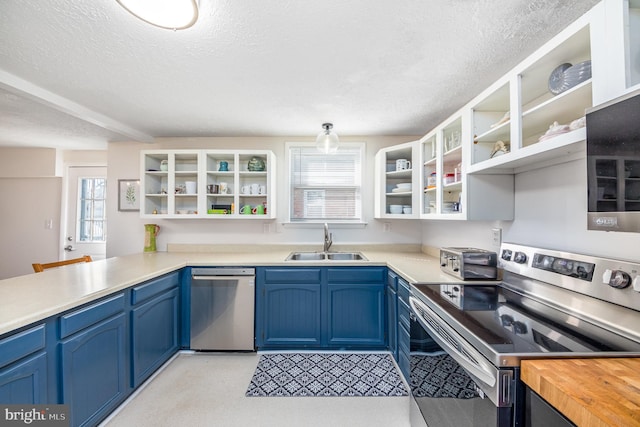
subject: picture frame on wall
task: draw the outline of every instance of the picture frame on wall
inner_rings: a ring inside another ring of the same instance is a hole
[[[140,211],[140,180],[136,179],[122,179],[118,181],[118,211]]]

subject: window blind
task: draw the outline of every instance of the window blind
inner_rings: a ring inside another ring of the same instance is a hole
[[[290,220],[299,222],[308,221],[342,220],[357,221],[361,219],[361,192],[362,170],[362,144],[348,146],[342,145],[335,154],[325,154],[320,152],[313,146],[290,146],[290,193],[291,201]]]

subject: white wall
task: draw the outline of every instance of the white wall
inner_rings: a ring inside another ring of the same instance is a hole
[[[498,251],[491,243],[491,227],[499,227],[503,228],[503,241],[606,257],[633,260],[640,263],[640,233],[591,231],[587,230],[587,191],[586,160],[582,159],[554,166],[517,174],[515,178],[515,220],[511,222],[466,222],[422,221],[423,245],[436,247],[447,246],[471,246]]]
[[[139,212],[118,212],[116,203],[110,204],[108,211],[109,231],[107,247],[107,258],[142,251],[144,239],[144,224],[155,222],[161,227],[157,242],[159,251],[165,251],[168,243],[190,243],[249,244],[253,243],[272,244],[289,244],[312,243],[321,248],[322,240],[321,226],[307,227],[296,227],[284,224],[287,213],[286,186],[285,142],[307,142],[313,140],[308,137],[285,137],[227,138],[207,137],[203,138],[164,138],[153,144],[125,143],[110,143],[108,151],[108,196],[110,200],[117,200],[117,179],[138,179],[140,175],[140,150],[176,148],[191,149],[269,149],[274,151],[277,159],[277,220],[213,220],[201,219],[159,220],[139,219]],[[416,137],[354,137],[340,139],[345,142],[357,141],[366,143],[365,175],[362,198],[366,227],[332,226],[334,244],[373,243],[401,243],[420,244],[421,238],[419,221],[392,221],[390,232],[383,232],[383,222],[374,219],[374,157],[379,148],[414,140]],[[270,224],[270,232],[264,233],[264,223]]]
[[[3,248],[3,255],[0,259],[0,279],[33,273],[32,262],[48,262],[58,260],[61,187],[62,178],[52,178],[0,178],[0,237],[0,242]],[[48,218],[52,220],[53,229],[45,229],[45,222]]]
[[[0,279],[8,278],[33,272],[31,264],[35,262],[50,262],[58,260],[61,243],[60,235],[63,186],[63,164],[69,161],[76,165],[101,163],[106,165],[106,151],[72,151],[60,152],[50,149],[1,148],[0,153],[0,209],[0,243],[3,248],[3,256],[0,260]],[[52,223],[52,228],[46,228],[45,224],[50,219]]]
[[[61,154],[58,150],[50,148],[31,148],[9,147],[2,147],[0,150],[0,177],[5,178],[34,177],[47,177],[62,176],[62,169],[60,164]]]

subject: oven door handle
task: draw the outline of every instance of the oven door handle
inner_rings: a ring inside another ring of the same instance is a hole
[[[448,351],[446,352],[470,374],[490,387],[494,387],[497,381],[497,372],[496,368],[483,358],[485,357],[469,344],[452,328],[439,318],[437,314],[425,304],[411,295],[410,300],[410,305],[419,323],[433,335],[432,338],[440,345]]]

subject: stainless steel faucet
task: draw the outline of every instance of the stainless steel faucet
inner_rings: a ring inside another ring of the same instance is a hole
[[[329,228],[327,223],[324,223],[324,241],[323,252],[328,252],[332,244],[332,235],[333,234],[329,233]]]

